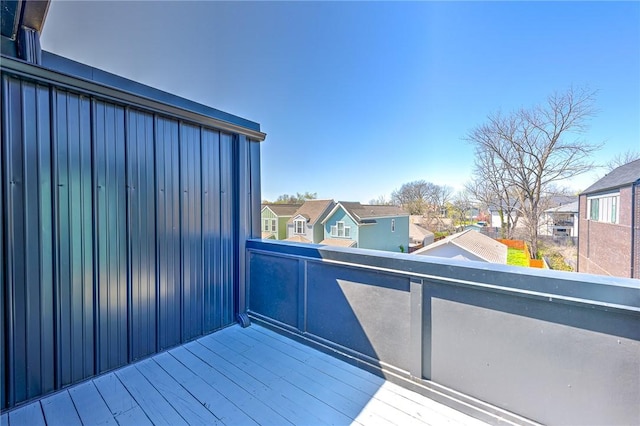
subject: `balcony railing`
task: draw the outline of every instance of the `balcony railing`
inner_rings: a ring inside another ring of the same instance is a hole
[[[249,314],[252,318],[462,411],[488,421],[495,416],[521,423],[531,421],[549,424],[640,424],[640,282],[633,280],[475,263],[357,249],[289,244],[285,242],[251,240],[247,243],[248,257],[247,297]]]

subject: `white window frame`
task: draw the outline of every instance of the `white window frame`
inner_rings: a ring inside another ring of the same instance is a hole
[[[275,219],[271,219],[271,232],[276,232],[277,228],[277,220]]]
[[[619,217],[620,193],[610,193],[601,195],[591,196],[587,198],[586,219],[606,223],[619,224]]]
[[[297,219],[295,220],[294,221],[294,234],[305,234],[305,225],[306,221],[303,219]]]
[[[350,238],[350,226],[345,226],[345,222],[343,221],[337,221],[335,225],[331,225],[330,229],[330,233],[332,237],[345,238]]]
[[[269,219],[265,218],[264,220],[263,218],[263,231],[268,232],[269,230]]]
[[[396,226],[395,219],[391,219],[391,232],[395,232],[395,230]]]

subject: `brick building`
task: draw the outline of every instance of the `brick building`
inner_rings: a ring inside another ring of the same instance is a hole
[[[615,169],[581,193],[579,199],[578,272],[582,272],[623,277],[640,278],[640,159]]]

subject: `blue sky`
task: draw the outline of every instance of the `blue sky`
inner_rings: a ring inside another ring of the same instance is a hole
[[[602,163],[629,149],[640,150],[640,2],[178,2],[168,1],[116,2],[52,0],[41,40],[44,49],[260,123],[268,137],[262,146],[262,195],[272,200],[282,193],[317,192],[317,197],[366,202],[381,195],[387,197],[405,182],[421,179],[459,189],[471,177],[474,149],[463,139],[468,131],[484,122],[488,114],[541,104],[550,93],[582,85],[598,91],[596,102],[597,113],[584,137],[588,142],[605,144],[593,160]],[[565,184],[577,190],[586,188],[604,173],[600,169]]]

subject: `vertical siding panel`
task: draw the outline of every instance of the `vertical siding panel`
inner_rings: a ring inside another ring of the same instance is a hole
[[[13,365],[15,382],[13,384],[14,402],[20,402],[53,389],[53,305],[51,272],[52,268],[51,209],[50,135],[48,91],[43,87],[13,79],[8,86],[9,92],[7,110],[9,115],[6,125],[10,129],[5,151],[9,185],[7,192],[8,226],[9,245],[14,249],[9,251],[7,260],[11,273],[8,282],[13,294],[12,320],[14,329]]]
[[[202,151],[202,181],[203,215],[202,232],[203,236],[204,304],[204,332],[209,332],[222,327],[222,268],[220,256],[221,249],[220,228],[220,176],[221,172],[220,163],[220,137],[219,132],[210,130],[203,130]]]
[[[54,92],[55,100],[55,111],[54,116],[56,133],[54,143],[57,167],[57,237],[58,304],[57,309],[59,335],[58,348],[60,385],[64,386],[81,380],[94,374],[94,315],[93,300],[94,296],[92,214],[92,183],[90,103],[86,97],[64,92],[59,90]]]
[[[4,210],[4,199],[5,187],[7,180],[5,176],[5,172],[6,168],[4,151],[3,147],[7,146],[9,138],[7,132],[9,126],[8,113],[8,101],[7,97],[8,89],[8,83],[7,78],[3,76],[1,81],[2,89],[0,92],[0,117],[2,125],[0,131],[0,217],[4,218],[0,224],[0,344],[2,344],[2,350],[0,350],[0,410],[4,410],[8,406],[7,401],[7,387],[9,383],[7,371],[5,367],[7,359],[6,355],[10,347],[6,339],[8,335],[5,330],[7,323],[5,319],[7,308],[5,295],[6,291],[5,266],[5,261],[4,238],[5,234],[4,230],[7,214]]]
[[[181,303],[180,274],[180,229],[179,202],[180,198],[179,175],[179,148],[178,121],[158,117],[156,121],[156,150],[157,244],[158,279],[159,284],[158,333],[158,349],[161,350],[178,344],[181,340]]]
[[[203,308],[202,231],[201,181],[200,140],[200,128],[191,125],[181,124],[180,151],[181,215],[181,234],[183,301],[183,340],[189,340],[202,334]]]
[[[124,126],[124,109],[119,106],[94,100],[93,109],[95,151],[94,156],[95,182],[96,252],[97,286],[99,293],[99,315],[98,319],[99,339],[98,355],[100,372],[110,370],[127,363],[128,357],[127,291],[126,246],[126,208]]]
[[[221,218],[221,248],[220,259],[222,267],[222,286],[221,290],[222,302],[222,317],[223,325],[231,324],[234,320],[234,267],[235,263],[234,248],[234,231],[235,227],[234,218],[234,196],[233,191],[234,187],[233,146],[233,139],[232,135],[222,133],[220,139],[220,174],[221,188],[220,212]]]
[[[156,346],[156,235],[155,179],[153,115],[129,109],[127,124],[127,171],[129,192],[129,232],[131,283],[131,329],[130,342],[132,359],[138,359],[155,352]]]

